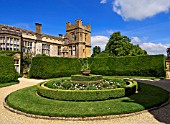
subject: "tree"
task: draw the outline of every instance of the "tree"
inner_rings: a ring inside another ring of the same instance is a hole
[[[97,55],[101,52],[101,48],[99,46],[95,46],[93,49],[93,52],[92,57],[96,56]]]
[[[139,46],[140,45],[134,45],[130,43],[132,41],[126,36],[122,36],[120,32],[116,32],[112,34],[109,40],[109,41],[106,46],[105,51],[109,53],[110,56],[130,56],[143,55],[147,55],[147,52],[146,51],[141,49]]]

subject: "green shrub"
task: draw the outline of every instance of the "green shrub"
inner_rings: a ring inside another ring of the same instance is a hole
[[[14,65],[14,61],[12,57],[6,56],[0,56],[0,83],[5,83],[14,82],[18,82],[18,77],[19,75],[16,71]]]

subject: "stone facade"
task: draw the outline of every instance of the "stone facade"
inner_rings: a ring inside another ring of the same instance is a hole
[[[0,24],[0,50],[21,51],[21,53],[28,53],[32,55],[32,56],[36,56],[38,54],[45,54],[49,56],[64,57],[77,58],[81,58],[90,57],[91,55],[91,27],[89,23],[87,26],[82,24],[82,20],[77,19],[75,24],[72,24],[69,22],[66,23],[66,33],[64,37],[62,36],[64,35],[59,34],[59,36],[53,36],[45,34],[42,33],[42,24],[36,23],[35,22],[36,32],[31,31],[15,27]],[[15,63],[19,63],[19,69],[21,64],[21,60],[19,60]],[[21,59],[21,57],[16,57],[15,55],[16,61],[18,60],[16,59]],[[16,71],[20,72],[20,69]]]
[[[166,61],[166,78],[169,79],[170,79],[170,58],[167,58]]]

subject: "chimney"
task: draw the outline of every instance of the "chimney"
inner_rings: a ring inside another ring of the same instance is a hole
[[[36,23],[35,22],[36,28],[36,33],[42,34],[42,24]]]
[[[62,38],[64,36],[61,34],[59,34],[59,38]]]

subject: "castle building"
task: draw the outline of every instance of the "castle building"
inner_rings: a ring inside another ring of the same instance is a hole
[[[82,20],[78,19],[74,25],[69,22],[66,23],[66,33],[64,38],[62,34],[59,34],[59,36],[52,36],[47,34],[43,34],[42,31],[42,24],[36,23],[35,22],[36,32],[31,31],[15,27],[0,24],[0,51],[19,51],[24,54],[27,53],[31,54],[34,58],[37,54],[45,54],[49,56],[62,57],[79,58],[83,58],[90,57],[91,55],[91,28],[90,24],[86,25],[82,25]],[[21,59],[22,57],[18,55],[15,55],[15,66],[16,70],[20,73],[21,63]]]

